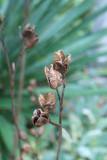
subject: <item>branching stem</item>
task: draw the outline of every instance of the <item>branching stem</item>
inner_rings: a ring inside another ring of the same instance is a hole
[[[54,121],[49,120],[49,123],[57,127],[60,127],[62,125],[52,122]]]

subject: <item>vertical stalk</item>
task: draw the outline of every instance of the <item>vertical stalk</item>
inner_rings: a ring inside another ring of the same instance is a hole
[[[59,117],[59,125],[60,123],[59,132],[59,136],[58,147],[57,156],[56,160],[59,160],[59,156],[61,147],[62,137],[62,117],[63,103],[64,96],[65,86],[65,77],[63,80],[63,84],[62,97],[60,99],[60,104]]]
[[[15,109],[14,98],[14,72],[11,76],[11,98],[12,108],[12,112],[14,123],[16,127],[17,134],[18,138],[18,142],[20,153],[20,160],[22,160],[21,151],[21,147],[20,136],[20,132],[18,126],[16,117],[15,113]]]

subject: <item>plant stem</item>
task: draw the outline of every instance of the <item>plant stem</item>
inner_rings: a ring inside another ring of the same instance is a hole
[[[60,104],[59,117],[59,125],[60,123],[59,132],[59,136],[58,147],[57,156],[56,160],[59,160],[59,156],[61,147],[62,135],[62,115],[63,105],[63,101],[65,88],[65,77],[63,80],[63,85],[62,96],[60,100]]]
[[[11,76],[11,98],[12,108],[12,112],[14,123],[16,127],[17,134],[18,138],[18,142],[20,153],[20,160],[22,160],[21,151],[21,146],[20,137],[20,133],[17,122],[15,111],[14,97],[14,75],[15,77],[14,72]]]
[[[0,26],[2,34],[2,38],[0,38],[0,39],[2,46],[6,59],[8,67],[9,73],[9,75],[11,75],[11,71],[12,73],[11,68],[11,67],[8,55],[4,41],[4,28]]]
[[[4,19],[3,21],[3,26],[2,27],[0,26],[2,34],[2,39],[0,39],[2,44],[3,49],[6,59],[8,66],[9,73],[10,77],[11,85],[11,97],[12,111],[13,119],[16,129],[18,138],[18,142],[20,153],[20,160],[22,160],[21,153],[21,147],[20,136],[20,132],[18,127],[17,120],[15,112],[14,96],[14,80],[15,74],[14,73],[15,69],[13,64],[13,71],[12,69],[8,55],[5,44],[4,39]]]
[[[61,100],[58,88],[56,90],[58,97],[60,103],[60,98]]]
[[[60,124],[59,124],[52,122],[49,118],[49,123],[57,127],[60,127]]]

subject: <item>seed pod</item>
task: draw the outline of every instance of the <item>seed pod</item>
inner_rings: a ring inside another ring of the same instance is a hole
[[[32,36],[33,33],[34,35],[35,27],[33,24],[31,27],[29,22],[25,27],[23,32],[23,36],[24,38],[28,38]]]
[[[26,38],[25,43],[25,49],[33,48],[36,44],[38,41],[39,40],[37,35],[33,34],[33,35],[29,37],[31,38]]]
[[[20,131],[20,138],[24,141],[28,140],[27,139],[27,133],[26,135],[25,131]]]
[[[64,54],[63,51],[60,50],[54,54],[53,61],[53,66],[56,71],[58,71],[63,74],[67,73],[69,68],[70,59],[71,55],[69,55],[71,54],[67,55],[66,59]]]
[[[37,83],[35,79],[31,79],[29,83],[31,87],[32,86],[34,89],[37,85]]]
[[[32,153],[32,146],[31,148],[30,144],[27,143],[22,146],[22,151],[23,151],[27,153]]]
[[[53,65],[51,63],[50,68],[46,67],[45,68],[45,74],[50,87],[50,88],[55,89],[57,89],[62,83],[62,77],[61,73],[60,73],[57,71],[53,69]]]
[[[33,128],[31,128],[30,131],[29,131],[32,136],[35,136],[36,134],[36,130]]]
[[[28,86],[27,89],[29,93],[32,93],[34,89],[32,86]]]
[[[28,49],[34,47],[38,41],[38,37],[34,32],[35,30],[35,26],[34,25],[32,26],[31,27],[29,22],[25,27],[23,32],[23,36],[25,39],[25,49]]]
[[[52,110],[56,108],[56,100],[54,94],[53,94],[49,92],[48,91],[46,95],[40,94],[39,96],[39,100],[40,106],[41,106],[43,111],[46,112],[50,112],[48,111]]]
[[[30,101],[35,104],[36,104],[36,98],[33,94],[30,98]]]
[[[43,125],[47,124],[49,121],[49,116],[46,112],[42,112],[42,110],[40,109],[36,110],[35,110],[33,114],[32,120],[33,124],[37,127],[41,127]]]
[[[38,135],[40,136],[44,133],[45,129],[43,126],[41,127],[40,127],[38,131]]]

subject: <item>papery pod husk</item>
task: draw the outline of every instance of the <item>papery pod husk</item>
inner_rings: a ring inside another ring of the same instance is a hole
[[[52,64],[51,66],[50,64],[50,69],[47,67],[45,67],[45,74],[50,87],[51,88],[53,89],[57,89],[62,83],[62,77],[61,73],[57,72],[59,71],[53,70]]]
[[[49,123],[49,115],[48,114],[44,112],[40,112],[40,109],[38,113],[38,110],[34,112],[33,115],[32,120],[33,124],[37,127],[41,127],[41,126],[46,124]]]
[[[30,38],[26,38],[25,43],[25,49],[33,48],[36,44],[38,41],[39,40],[37,35],[33,34]]]
[[[65,56],[63,52],[63,51],[60,50],[54,54],[53,61],[53,66],[55,70],[61,72],[59,73],[64,74],[68,72],[70,60],[71,55],[69,54],[65,59]]]
[[[43,111],[46,112],[47,112],[56,108],[56,100],[54,94],[53,94],[49,92],[48,91],[46,95],[40,94],[39,96],[39,100],[40,106],[41,106]]]
[[[33,35],[35,30],[35,26],[33,25],[31,26],[29,22],[25,27],[23,33],[23,37],[25,38],[29,38]]]

